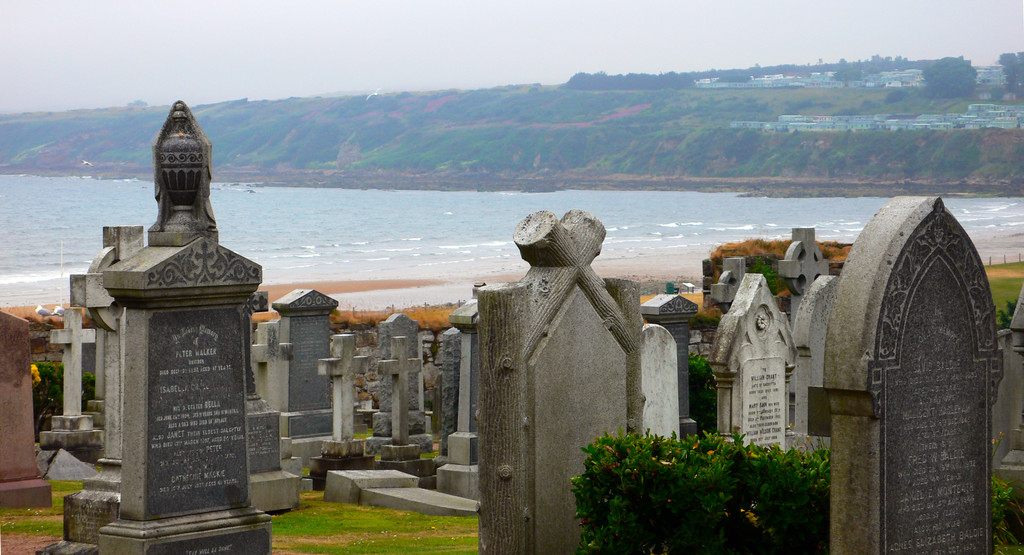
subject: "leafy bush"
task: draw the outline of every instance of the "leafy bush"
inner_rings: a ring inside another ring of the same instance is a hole
[[[713,372],[707,359],[690,352],[688,365],[689,371],[689,390],[690,416],[697,424],[698,432],[717,432],[717,392]]]
[[[748,273],[757,273],[762,274],[765,278],[772,295],[778,295],[780,291],[789,291],[784,281],[773,267],[770,259],[766,258],[758,258],[747,269]]]
[[[991,497],[992,509],[991,513],[992,523],[992,536],[994,545],[1017,545],[1018,541],[1011,530],[1024,528],[1024,519],[1022,515],[1024,511],[1019,503],[1013,498],[1011,485],[993,475],[991,481]]]
[[[997,329],[1009,329],[1012,318],[1016,308],[1016,301],[1007,301],[1005,309],[997,309],[996,313],[997,317]]]
[[[824,553],[828,546],[830,457],[827,449],[806,453],[743,444],[742,436],[727,438],[711,434],[683,439],[621,434],[617,437],[606,435],[584,449],[587,454],[584,474],[573,478],[573,489],[583,530],[579,553]]]

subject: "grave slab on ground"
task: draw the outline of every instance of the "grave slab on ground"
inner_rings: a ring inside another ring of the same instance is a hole
[[[415,512],[435,516],[475,516],[477,512],[477,501],[418,487],[419,480],[416,476],[395,470],[352,470],[350,471],[328,471],[324,501],[368,505]]]

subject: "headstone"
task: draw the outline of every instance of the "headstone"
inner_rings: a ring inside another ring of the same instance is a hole
[[[419,332],[419,324],[404,314],[397,313],[392,315],[379,325],[378,330],[379,360],[403,358],[391,350],[391,338],[401,336],[407,338],[405,358],[421,358],[421,346],[418,340]],[[423,377],[421,369],[418,367],[408,375],[408,394],[409,442],[420,446],[422,453],[433,452],[433,436],[427,428],[423,392]],[[367,439],[367,453],[379,454],[381,446],[391,444],[393,435],[391,427],[393,399],[392,380],[383,378],[379,391],[379,412],[373,415],[373,437]]]
[[[571,478],[584,472],[582,448],[607,431],[641,432],[643,406],[639,356],[642,321],[639,310],[639,284],[630,280],[600,279],[590,265],[600,251],[605,235],[604,225],[589,213],[573,209],[559,220],[551,211],[534,212],[519,223],[514,233],[515,242],[531,269],[519,282],[482,288],[479,293],[480,375],[479,407],[480,491],[480,553],[563,553],[575,551],[580,541]]]
[[[292,357],[285,373],[268,374],[267,384],[259,388],[261,394],[274,409],[281,412],[281,435],[291,438],[292,452],[302,459],[305,467],[311,457],[319,455],[322,441],[331,436],[330,378],[317,374],[318,360],[330,357],[330,313],[339,305],[337,301],[315,290],[296,289],[274,302],[272,306],[280,315],[280,334],[282,343],[292,343]]]
[[[820,443],[827,442],[829,417],[826,397],[824,393],[824,367],[825,337],[839,279],[834,276],[824,275],[818,277],[806,291],[793,323],[793,338],[797,353],[797,363],[791,379],[793,400],[792,420],[794,440],[804,447],[814,447]],[[815,426],[809,426],[812,399],[824,399],[824,403],[816,403]]]
[[[778,307],[762,274],[746,274],[743,278],[730,311],[722,318],[708,359],[716,378],[718,398],[718,431],[724,434],[738,432],[745,435],[748,442],[764,446],[776,444],[785,448],[788,416],[788,382],[795,363],[796,355],[788,321]]]
[[[3,408],[0,412],[0,507],[9,508],[51,507],[51,486],[41,479],[35,462],[32,393],[32,378],[30,370],[30,355],[29,322],[0,311],[0,404]]]
[[[419,476],[421,485],[428,488],[434,480],[435,466],[433,459],[420,459],[421,449],[420,445],[410,442],[409,430],[410,426],[410,396],[409,377],[421,371],[422,364],[417,348],[415,356],[406,356],[411,351],[407,348],[411,338],[400,336],[391,336],[389,340],[390,352],[395,358],[380,361],[379,365],[380,373],[388,378],[391,383],[392,399],[390,428],[392,433],[391,443],[380,446],[381,457],[378,465],[380,469],[400,471]]]
[[[477,330],[479,322],[478,301],[473,299],[454,311],[449,319],[459,332],[459,337],[461,341],[459,359],[461,366],[459,374],[457,431],[448,436],[448,456],[444,465],[437,469],[437,491],[471,499],[479,499],[479,486],[477,414],[479,371],[479,343]]]
[[[310,474],[314,490],[324,490],[328,471],[335,470],[361,470],[374,468],[374,457],[365,454],[365,441],[355,439],[355,377],[365,372],[368,364],[368,358],[364,356],[356,356],[356,339],[353,334],[333,335],[331,343],[332,357],[318,361],[318,372],[332,379],[332,438],[323,442],[320,456],[311,459]]]
[[[1010,329],[1001,331],[998,338],[1000,349],[1003,355],[1004,376],[999,385],[999,394],[993,409],[993,422],[992,439],[997,442],[993,457],[994,473],[1013,487],[1015,498],[1024,500],[1024,424],[1022,420],[1024,408],[1024,398],[1021,394],[1021,387],[1024,382],[1024,314],[1024,287],[1022,287],[1010,325]],[[1000,435],[997,430],[1004,431],[1005,435]]]
[[[685,436],[698,434],[697,423],[690,417],[689,404],[689,346],[690,340],[689,323],[699,310],[697,304],[681,296],[674,294],[662,294],[655,297],[641,304],[641,313],[647,321],[665,328],[672,335],[676,347],[678,400],[679,414],[677,427],[680,434]]]
[[[94,406],[103,417],[104,446],[98,475],[83,480],[83,490],[64,497],[64,531],[63,540],[42,549],[36,553],[75,554],[95,553],[99,539],[99,529],[118,518],[121,494],[123,388],[121,323],[124,309],[116,304],[103,286],[103,271],[122,259],[130,258],[145,247],[143,226],[103,227],[103,248],[95,258],[87,273],[71,276],[71,305],[86,307],[96,325],[96,343],[102,369],[98,375],[104,376],[102,401]],[[101,386],[97,380],[97,391]]]
[[[824,275],[829,275],[829,263],[820,250],[815,239],[815,228],[792,228],[792,240],[783,260],[779,261],[779,273],[781,277],[785,278],[791,295],[790,320],[794,322],[802,300],[811,286],[818,277]]]
[[[258,364],[254,355],[258,350],[255,345],[244,351],[248,359],[246,377],[246,414],[250,493],[252,505],[263,512],[279,512],[298,508],[300,501],[300,491],[301,471],[297,474],[282,469],[280,422],[280,413],[272,408],[258,393],[255,376]],[[252,345],[251,314],[269,311],[269,299],[267,291],[257,291],[250,296],[245,307],[247,325],[245,344]]]
[[[826,337],[825,382],[832,414],[830,553],[987,553],[991,552],[990,489],[990,412],[1003,367],[996,343],[994,307],[983,265],[969,237],[939,198],[902,197],[891,200],[870,221],[851,248],[836,295]]]
[[[441,401],[440,405],[441,421],[441,439],[439,445],[439,455],[446,458],[448,435],[457,432],[459,392],[459,377],[461,364],[462,334],[458,328],[453,326],[441,334],[442,367],[441,372]]]
[[[250,353],[257,393],[265,403],[264,394],[281,396],[280,390],[267,391],[272,377],[286,376],[288,372],[288,365],[293,356],[292,343],[281,343],[280,320],[257,323],[255,344],[251,346]],[[269,435],[275,433],[279,439],[278,453],[280,462],[279,466],[288,473],[301,476],[303,465],[301,458],[291,456],[291,438],[281,437],[281,417],[279,411],[273,411],[277,420],[276,424],[263,421]],[[268,409],[273,410],[268,401]],[[269,432],[272,427],[277,432]]]
[[[735,297],[743,277],[746,273],[746,259],[742,257],[731,257],[723,259],[723,269],[718,282],[712,285],[710,289],[710,296],[712,300],[721,310],[723,314],[728,312]]]
[[[124,386],[122,490],[118,519],[100,529],[98,546],[100,553],[144,553],[225,552],[270,553],[271,518],[251,506],[249,496],[245,385],[248,315],[246,303],[261,281],[262,267],[219,245],[209,197],[211,147],[185,103],[176,101],[154,145],[156,195],[159,207],[157,222],[149,230],[149,246],[103,270],[103,285],[124,311],[121,322]]]
[[[81,309],[68,307],[63,314],[64,328],[51,331],[51,343],[64,345],[63,364],[63,414],[51,417],[51,431],[40,432],[40,448],[46,450],[54,450],[65,449],[81,460],[94,463],[99,460],[103,442],[102,432],[93,428],[92,416],[82,414],[82,343],[94,343],[96,339],[95,329],[83,329],[83,315]]]
[[[674,434],[679,436],[679,424],[678,367],[675,340],[665,328],[654,324],[645,324],[642,329],[641,340],[641,362],[643,391],[645,399],[643,417],[643,429],[651,434],[668,437]]]

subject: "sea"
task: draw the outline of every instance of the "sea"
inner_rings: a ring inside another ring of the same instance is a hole
[[[533,211],[548,210],[560,215],[573,208],[589,211],[602,221],[607,232],[601,259],[657,260],[663,265],[675,258],[698,261],[695,268],[680,268],[680,275],[700,277],[699,260],[716,245],[753,237],[788,238],[792,227],[815,227],[818,239],[852,242],[870,219],[889,199],[872,197],[842,198],[760,198],[731,193],[566,190],[542,193],[300,188],[238,183],[213,183],[211,200],[223,245],[264,266],[264,283],[291,283],[309,281],[387,279],[452,279],[481,274],[520,274],[527,269],[511,237],[517,223]],[[0,249],[0,306],[54,302],[67,298],[67,275],[85,272],[102,247],[102,226],[154,224],[157,211],[153,182],[135,179],[112,180],[83,177],[43,177],[23,175],[0,175],[0,231],[4,248]],[[973,239],[1024,234],[1024,201],[1016,198],[949,198],[944,201]]]

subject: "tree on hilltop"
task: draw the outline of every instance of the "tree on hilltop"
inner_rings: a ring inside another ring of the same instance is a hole
[[[925,93],[932,98],[949,98],[968,97],[973,93],[976,83],[977,72],[971,65],[970,61],[960,57],[950,57],[942,58],[922,71],[926,86]]]
[[[1007,90],[1014,93],[1019,93],[1024,91],[1024,52],[1015,53],[1005,53],[999,56],[999,64],[1002,65],[1005,78],[1005,85]]]

